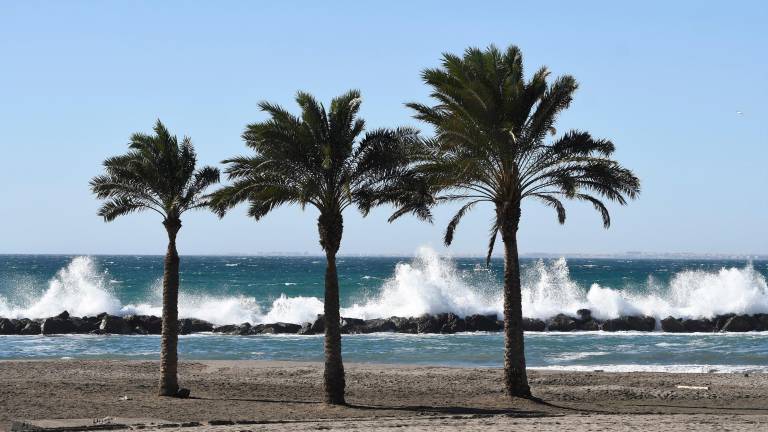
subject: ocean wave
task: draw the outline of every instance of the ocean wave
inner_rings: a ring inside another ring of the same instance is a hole
[[[524,268],[522,274],[523,314],[528,317],[545,319],[559,313],[574,314],[578,309],[587,308],[598,319],[609,319],[624,315],[649,315],[659,319],[669,316],[684,318],[712,317],[719,314],[732,313],[745,314],[768,313],[768,285],[765,277],[750,264],[740,267],[722,268],[716,271],[686,270],[673,274],[667,286],[659,286],[651,277],[642,289],[631,291],[602,286],[596,283],[587,288],[581,286],[570,277],[567,260],[563,258],[551,261],[540,260]],[[342,316],[367,319],[394,316],[414,316],[450,312],[463,316],[474,314],[502,314],[502,290],[496,274],[485,268],[461,269],[450,259],[429,248],[421,248],[413,260],[397,264],[391,277],[383,280],[380,289],[342,309]],[[41,318],[55,315],[65,310],[76,316],[94,315],[103,312],[117,315],[138,314],[161,315],[161,285],[159,280],[147,296],[139,301],[123,303],[116,294],[114,279],[105,271],[101,271],[90,257],[81,256],[73,259],[51,279],[42,294],[26,285],[19,286],[10,297],[0,296],[0,316],[12,318]],[[185,293],[182,286],[179,302],[179,316],[204,319],[217,324],[283,322],[299,323],[310,321],[323,312],[322,298],[281,295],[266,307],[253,296],[239,295],[222,296]]]

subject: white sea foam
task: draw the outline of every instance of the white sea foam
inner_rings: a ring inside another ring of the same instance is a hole
[[[105,311],[113,313],[120,310],[121,303],[108,286],[109,279],[103,274],[98,272],[92,260],[87,257],[75,257],[66,268],[61,269],[49,283],[48,288],[40,296],[30,287],[20,287],[15,294],[17,298],[12,302],[0,296],[0,316],[11,317],[28,317],[35,318],[55,315],[65,310],[77,315],[93,315]]]
[[[599,371],[613,373],[631,372],[696,373],[768,373],[768,366],[762,365],[702,365],[694,364],[662,365],[664,364],[652,365],[627,364],[615,365],[608,364],[604,365],[596,364],[594,365],[558,365],[535,367],[530,367],[529,369],[539,370],[568,371],[588,372]]]
[[[342,310],[342,315],[366,319],[395,316],[416,316],[427,313],[453,312],[460,315],[480,313],[498,313],[501,302],[500,292],[493,285],[490,277],[482,278],[485,286],[471,285],[455,267],[450,260],[441,257],[432,249],[422,248],[412,263],[397,263],[394,276],[385,281],[379,293],[363,303],[358,303]]]
[[[626,315],[644,314],[656,317],[709,317],[724,313],[768,313],[768,285],[765,277],[751,266],[724,268],[717,271],[687,270],[673,275],[668,286],[660,286],[651,278],[639,289],[623,290],[592,284],[588,289],[577,284],[570,276],[566,260],[562,258],[548,262],[541,260],[525,268],[522,274],[524,316],[536,318],[547,318],[558,313],[574,314],[579,308],[589,308],[596,317],[606,319]],[[501,317],[502,307],[501,287],[496,276],[488,270],[471,268],[461,271],[450,258],[441,257],[432,249],[422,248],[412,261],[397,264],[391,277],[383,281],[381,288],[370,296],[342,309],[342,316],[365,318],[397,316],[416,316],[426,313],[454,312],[460,315],[497,313]],[[149,295],[137,302],[123,304],[113,291],[116,286],[108,272],[100,271],[90,257],[77,257],[57,273],[42,293],[25,285],[20,285],[11,298],[0,297],[0,316],[40,318],[55,315],[65,310],[76,316],[92,315],[102,312],[121,315],[132,314],[161,314],[161,288],[159,280]],[[299,323],[313,320],[323,309],[322,298],[279,296],[269,307],[260,307],[256,297],[244,296],[223,296],[187,294],[182,287],[179,302],[179,316],[201,318],[218,324],[248,322],[257,323],[282,321]]]

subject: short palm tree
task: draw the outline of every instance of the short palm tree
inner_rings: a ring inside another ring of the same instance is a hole
[[[494,209],[488,251],[489,262],[497,234],[501,234],[504,245],[505,388],[510,396],[531,397],[525,366],[517,234],[521,214],[521,201],[531,198],[555,209],[560,224],[565,222],[566,214],[562,199],[583,200],[594,206],[601,215],[605,228],[610,225],[609,212],[602,199],[623,204],[639,195],[639,180],[632,172],[611,159],[615,147],[609,140],[593,138],[588,132],[570,131],[558,137],[547,138],[556,134],[554,125],[558,115],[570,105],[577,83],[572,76],[562,76],[549,83],[547,68],[540,68],[528,82],[523,77],[522,55],[517,47],[511,46],[504,53],[492,46],[485,50],[473,48],[466,50],[463,57],[444,53],[442,68],[428,69],[423,72],[423,79],[432,89],[431,97],[438,102],[433,106],[414,103],[406,104],[415,111],[415,117],[432,125],[436,132],[435,137],[427,141],[427,154],[421,168],[436,193],[435,201],[462,201],[463,205],[449,223],[443,240],[450,246],[459,220],[479,203],[490,203]]]
[[[190,139],[186,136],[181,142],[158,120],[154,128],[155,135],[136,133],[130,138],[129,151],[125,154],[109,158],[104,161],[105,174],[93,178],[90,183],[91,188],[98,198],[106,200],[97,213],[108,222],[126,214],[148,210],[161,214],[168,237],[168,246],[164,262],[161,356],[161,374],[158,393],[162,396],[185,396],[189,391],[180,391],[177,376],[179,258],[176,247],[176,238],[181,226],[181,215],[188,210],[206,207],[208,203],[204,195],[206,188],[219,181],[219,169],[207,166],[196,170],[197,157]]]
[[[341,348],[339,287],[336,264],[336,255],[342,239],[344,209],[355,206],[365,215],[372,207],[386,203],[395,205],[397,209],[390,221],[408,212],[429,220],[429,211],[424,205],[429,197],[416,187],[418,180],[410,171],[412,159],[409,154],[417,147],[417,131],[407,128],[373,130],[364,134],[364,121],[357,117],[361,101],[359,91],[349,91],[333,100],[328,111],[309,94],[300,91],[295,98],[301,110],[301,116],[293,115],[280,106],[265,102],[259,104],[261,110],[268,114],[269,120],[249,125],[243,135],[246,145],[255,151],[255,155],[236,157],[223,162],[229,164],[226,172],[233,183],[213,194],[212,207],[222,215],[229,209],[246,200],[250,205],[247,213],[257,221],[274,209],[285,204],[297,204],[303,208],[308,205],[319,210],[318,225],[320,244],[326,255],[324,316],[325,330],[324,350],[325,354],[324,386],[326,403],[343,405],[345,382]]]

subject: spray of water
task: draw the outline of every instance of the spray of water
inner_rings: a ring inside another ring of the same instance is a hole
[[[525,316],[544,319],[559,313],[573,314],[579,308],[590,308],[596,317],[604,319],[643,314],[658,317],[709,317],[724,313],[768,313],[768,285],[764,276],[750,265],[740,268],[723,268],[717,271],[685,270],[674,275],[667,287],[660,287],[650,278],[646,287],[638,292],[619,290],[594,284],[587,288],[579,286],[570,276],[567,261],[563,258],[548,262],[541,260],[525,268],[522,275],[523,293],[523,311]],[[502,310],[501,286],[494,274],[483,268],[460,270],[451,259],[439,256],[433,249],[422,248],[411,262],[397,264],[391,278],[384,281],[380,289],[368,298],[342,309],[342,316],[368,318],[396,316],[416,316],[426,313],[454,312],[460,315],[497,313],[500,317]],[[150,294],[140,302],[124,304],[110,288],[108,274],[98,269],[91,258],[77,257],[59,271],[42,294],[21,288],[10,298],[0,296],[0,316],[40,318],[55,315],[65,310],[76,316],[92,315],[102,312],[120,315],[133,314],[161,314],[159,280]],[[216,296],[184,293],[183,288],[179,303],[180,316],[201,318],[218,324],[247,322],[258,323],[283,321],[297,323],[311,321],[323,310],[322,300],[315,297],[297,297],[279,296],[265,312],[253,296]]]

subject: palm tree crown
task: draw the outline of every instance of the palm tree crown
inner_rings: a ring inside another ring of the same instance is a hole
[[[361,102],[360,93],[354,90],[333,99],[329,112],[309,94],[299,91],[296,100],[301,109],[301,116],[295,116],[279,106],[266,102],[259,103],[259,108],[270,116],[269,120],[249,125],[243,135],[246,145],[255,150],[255,155],[237,157],[224,161],[230,166],[225,170],[233,184],[218,190],[213,199],[214,209],[222,215],[230,208],[242,202],[249,201],[248,215],[258,220],[277,207],[285,204],[312,205],[323,214],[340,215],[347,207],[356,206],[365,216],[373,206],[389,203],[398,207],[392,219],[411,212],[424,219],[431,217],[423,204],[429,198],[417,189],[418,179],[410,170],[410,156],[416,148],[417,131],[409,128],[377,129],[363,134],[365,122],[357,116]]]
[[[436,190],[444,192],[437,200],[464,200],[464,204],[448,224],[444,239],[446,245],[451,243],[455,229],[463,215],[478,203],[487,202],[496,206],[497,216],[491,228],[488,260],[502,223],[509,222],[516,228],[520,217],[520,202],[526,198],[533,198],[555,209],[560,223],[565,223],[566,213],[562,197],[590,202],[600,213],[605,227],[610,226],[610,214],[601,198],[623,204],[639,195],[639,179],[631,172],[610,158],[614,151],[614,144],[609,140],[593,138],[588,132],[572,130],[548,142],[548,136],[557,134],[554,125],[558,115],[569,106],[577,87],[575,78],[565,75],[548,83],[549,71],[542,67],[527,82],[523,75],[522,55],[517,47],[511,46],[504,53],[492,45],[486,50],[471,48],[461,57],[445,53],[442,68],[424,70],[423,78],[433,91],[431,95],[438,102],[434,107],[412,102],[406,105],[416,111],[415,117],[434,126],[437,136],[427,142],[428,152],[423,169],[428,173]]]
[[[180,143],[176,136],[172,136],[159,119],[154,127],[155,135],[149,135],[138,133],[132,135],[129,144],[129,151],[125,154],[108,158],[104,161],[105,174],[93,178],[90,183],[92,190],[98,198],[107,200],[99,209],[98,215],[109,221],[126,214],[148,210],[154,211],[162,215],[165,221],[178,221],[182,213],[189,210],[207,206],[208,202],[204,195],[205,189],[219,181],[219,169],[207,166],[196,170],[197,157],[190,138],[184,137]]]

